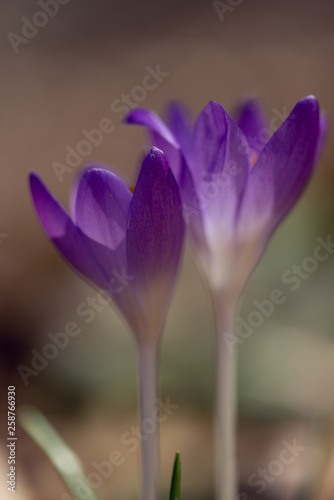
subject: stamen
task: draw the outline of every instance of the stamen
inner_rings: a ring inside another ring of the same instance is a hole
[[[251,167],[253,167],[258,159],[259,155],[255,150],[251,150],[250,156],[251,162]]]

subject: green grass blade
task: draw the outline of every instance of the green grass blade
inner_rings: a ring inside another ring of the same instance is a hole
[[[99,500],[93,492],[87,483],[85,475],[80,461],[73,451],[67,445],[47,420],[37,409],[30,407],[22,407],[18,413],[18,420],[21,426],[45,454],[64,482],[72,495],[77,500]]]
[[[176,453],[173,470],[171,484],[169,500],[180,500],[181,486],[181,466],[180,455],[178,451]]]

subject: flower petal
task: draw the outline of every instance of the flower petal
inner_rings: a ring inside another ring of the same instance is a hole
[[[156,148],[152,148],[144,160],[130,206],[129,214],[127,240],[128,269],[131,274],[135,276],[134,285],[136,287],[138,299],[141,303],[148,319],[153,334],[159,331],[167,308],[175,281],[180,259],[184,235],[184,225],[182,213],[182,205],[178,187],[164,154]]]
[[[245,101],[239,106],[235,114],[236,116],[236,122],[248,141],[250,148],[259,155],[268,139],[268,132],[270,132],[269,123],[264,108],[258,99],[253,98]]]
[[[103,271],[98,265],[93,257],[82,233],[74,224],[70,217],[58,202],[51,194],[36,174],[30,173],[30,188],[33,200],[38,217],[43,228],[47,235],[52,241],[60,252],[69,262],[73,267],[87,278],[104,289],[107,285],[108,281]]]
[[[75,219],[75,213],[76,209],[75,208],[78,189],[81,181],[87,171],[93,169],[93,168],[110,172],[116,176],[117,176],[119,180],[123,182],[127,187],[128,185],[127,179],[120,173],[115,169],[109,165],[105,165],[100,163],[90,163],[83,166],[74,177],[71,186],[69,200],[70,214],[72,217],[72,219]]]
[[[181,154],[181,170],[178,184],[181,194],[183,206],[183,213],[184,219],[189,228],[191,238],[196,250],[203,251],[207,250],[205,231],[203,222],[202,211],[202,204],[199,198],[198,198],[192,174],[188,167],[187,163],[184,157]]]
[[[327,139],[329,127],[329,119],[326,113],[321,113],[320,118],[320,127],[318,144],[316,158],[314,165],[316,168],[317,163],[320,159],[322,155],[324,148],[326,139]]]
[[[161,136],[167,142],[175,148],[179,150],[179,145],[170,129],[168,127],[158,115],[153,111],[142,108],[135,108],[128,113],[125,118],[125,122],[129,124],[135,124],[145,126],[153,132],[154,132]]]
[[[148,128],[149,134],[150,144],[163,151],[167,158],[169,164],[177,181],[179,179],[181,167],[180,147],[173,133],[155,112],[141,108],[137,108],[129,112],[125,119],[126,123],[141,125]]]
[[[128,272],[126,249],[126,236],[127,224],[132,193],[124,183],[113,173],[107,170],[99,168],[92,168],[87,170],[82,177],[78,186],[75,210],[75,222],[88,239],[88,245],[97,262],[102,266],[108,278],[108,289],[120,309],[131,325],[138,323],[139,315],[132,291],[132,277]],[[138,318],[133,323],[132,316]]]
[[[223,170],[236,165],[242,174],[242,177],[247,174],[250,166],[249,161],[250,152],[248,143],[244,135],[236,124],[220,104],[212,101],[203,109],[196,122],[194,132],[193,141],[196,160],[196,176],[204,179],[211,174],[221,174]],[[243,181],[240,184],[242,188]]]
[[[127,123],[135,123],[149,127],[151,138],[151,144],[163,151],[172,170],[180,190],[182,198],[184,211],[184,217],[187,223],[189,222],[190,230],[193,241],[202,248],[205,246],[205,240],[203,222],[200,209],[201,205],[196,192],[194,178],[189,168],[193,155],[192,146],[192,134],[190,126],[190,118],[185,107],[178,102],[174,101],[169,104],[167,111],[170,128],[169,130],[165,124],[154,112],[147,110],[137,108],[129,113],[126,118]],[[182,146],[182,152],[179,150]]]
[[[188,110],[181,102],[173,101],[168,104],[167,110],[167,121],[181,149],[184,156],[189,163],[193,160],[192,137],[192,121]]]
[[[217,260],[221,261],[226,248],[231,246],[234,233],[236,216],[241,196],[250,167],[250,153],[247,141],[243,134],[235,123],[222,107],[218,103],[210,102],[199,116],[195,126],[194,139],[195,156],[197,160],[196,171],[193,175],[196,179],[195,184],[198,198],[200,199],[204,225],[206,226],[207,241],[216,254]],[[213,263],[217,273],[218,264]]]
[[[297,201],[311,176],[319,148],[319,135],[320,131],[319,116],[319,106],[315,97],[309,96],[299,101],[288,117],[268,142],[250,173],[242,203],[239,221],[239,229],[240,237],[245,236],[250,232],[255,234],[262,230],[267,239],[278,223]]]
[[[132,291],[131,284],[131,276],[128,276],[126,268],[120,266],[124,263],[125,249],[125,240],[114,250],[104,245],[102,240],[91,239],[100,235],[98,231],[94,232],[89,225],[89,210],[94,206],[94,202],[90,199],[89,189],[87,185],[87,212],[84,207],[85,201],[82,197],[85,190],[85,185],[78,186],[78,193],[80,197],[78,212],[79,218],[90,236],[81,231],[73,222],[66,212],[54,198],[35,174],[31,174],[30,179],[31,192],[37,213],[41,223],[46,233],[61,253],[74,268],[96,285],[110,293],[127,321],[134,332],[141,328],[143,321],[143,315]],[[118,254],[123,243],[123,261]],[[92,214],[91,224],[98,223],[96,218]],[[87,170],[81,179],[90,175]],[[118,214],[120,220],[122,215]],[[132,196],[129,190],[130,199]],[[121,205],[120,197],[118,199]]]
[[[128,188],[116,175],[109,171],[101,168],[89,168],[81,178],[77,191],[75,207],[75,223],[88,237],[113,251],[123,245],[123,258],[119,251],[122,266],[126,263],[125,249],[126,229],[129,206],[132,198],[132,194]]]

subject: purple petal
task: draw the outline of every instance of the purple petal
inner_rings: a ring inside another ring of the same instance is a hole
[[[73,267],[87,278],[103,288],[107,287],[108,279],[93,257],[82,233],[73,223],[70,217],[48,190],[36,174],[32,173],[30,176],[30,187],[33,200],[38,217],[43,228],[47,235],[53,242],[62,255],[66,258]]]
[[[169,302],[179,265],[184,235],[184,225],[182,213],[182,205],[177,185],[164,154],[156,148],[152,148],[144,160],[130,206],[129,214],[127,240],[127,248],[129,272],[135,276],[134,283],[137,289],[138,296],[148,317],[153,329],[159,329]]]
[[[263,107],[259,100],[253,98],[245,101],[240,105],[236,112],[236,122],[248,141],[250,148],[258,154],[261,152],[271,133],[267,116]]]
[[[75,219],[76,204],[76,200],[79,186],[82,179],[85,175],[88,170],[94,169],[103,170],[111,173],[116,176],[119,180],[123,182],[123,184],[129,187],[127,180],[122,174],[115,169],[109,165],[107,165],[100,163],[91,163],[84,165],[75,176],[72,182],[70,193],[69,205],[70,207],[70,213],[73,219]]]
[[[107,170],[96,168],[91,168],[84,173],[78,187],[75,210],[75,222],[88,239],[88,244],[93,255],[103,268],[108,278],[108,289],[119,307],[129,322],[135,308],[131,287],[132,278],[128,273],[126,250],[126,234],[129,211],[132,194],[125,184],[114,174]]]
[[[278,223],[297,201],[311,176],[318,151],[319,139],[319,106],[317,101],[312,95],[299,101],[289,116],[271,138],[260,155],[257,162],[250,173],[241,208],[239,224],[240,234],[262,231],[267,239]]]
[[[125,122],[129,124],[135,124],[145,126],[153,132],[159,135],[168,143],[178,150],[179,146],[172,132],[156,113],[150,110],[147,110],[143,108],[136,108],[129,112],[125,118]]]
[[[192,120],[188,110],[181,102],[173,101],[169,103],[167,110],[167,121],[181,149],[183,154],[189,163],[192,161],[193,152],[192,147]]]
[[[132,198],[132,194],[126,185],[114,174],[107,170],[99,168],[90,168],[83,175],[78,186],[75,207],[75,223],[88,237],[113,251],[123,245],[124,252],[123,257],[120,254],[121,265],[124,265],[126,261],[125,252],[125,241],[128,212],[130,204]]]
[[[327,137],[328,136],[329,124],[329,120],[328,116],[324,113],[321,113],[320,118],[320,128],[318,144],[316,158],[314,165],[316,168],[317,163],[320,159],[322,155]]]
[[[155,112],[141,108],[137,108],[129,112],[125,119],[126,123],[141,125],[147,127],[149,131],[150,144],[163,151],[167,158],[169,164],[173,171],[174,175],[178,182],[181,168],[180,147],[172,132],[168,127]]]
[[[79,186],[82,178],[87,170],[93,167],[87,165],[79,170],[79,172],[75,175],[70,188],[69,203],[69,212],[73,220],[75,217],[75,208],[78,189]]]
[[[80,228],[75,226],[70,217],[53,197],[35,174],[31,174],[30,179],[31,192],[37,213],[41,223],[46,233],[61,253],[74,268],[96,285],[110,293],[134,332],[138,331],[143,322],[142,314],[131,288],[131,277],[128,276],[126,268],[119,267],[123,264],[118,253],[123,245],[119,244],[115,251],[104,245],[101,237],[100,242],[90,238],[96,236],[91,227],[84,226],[91,237],[83,233]],[[87,211],[83,206],[85,201],[83,195],[85,188],[84,184],[78,185],[78,193],[80,197],[78,204],[81,208],[79,218],[88,225],[90,209],[94,204],[90,198],[89,188],[87,185]],[[92,215],[91,224],[99,223]],[[86,171],[82,179],[87,178],[90,174]],[[122,217],[120,208],[118,214],[120,221]],[[123,257],[125,254],[125,241],[123,247]],[[98,208],[96,212],[101,213]],[[130,199],[132,196],[129,190]]]
[[[184,219],[190,231],[190,236],[194,250],[198,253],[208,253],[205,231],[202,212],[202,203],[198,197],[191,171],[189,169],[185,159],[181,155],[181,166],[178,184],[182,198]]]
[[[193,139],[195,154],[197,161],[196,169],[201,178],[214,173],[219,174],[232,163],[237,163],[241,169],[248,171],[249,165],[249,147],[245,137],[236,124],[220,104],[211,101],[204,109],[196,121]]]
[[[182,157],[181,153],[179,149],[177,149],[168,142],[161,136],[157,133],[150,130],[149,133],[149,139],[150,145],[155,147],[161,150],[165,155],[172,171],[174,176],[178,184],[181,173],[181,168]]]
[[[193,172],[197,194],[202,204],[203,217],[206,218],[207,234],[214,247],[216,241],[221,240],[222,246],[224,239],[229,240],[234,230],[235,219],[240,199],[250,167],[250,153],[248,143],[242,132],[222,107],[217,103],[211,102],[206,107],[197,120],[194,133],[194,140],[195,156],[197,160],[196,171]]]

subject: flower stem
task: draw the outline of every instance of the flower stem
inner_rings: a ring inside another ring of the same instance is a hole
[[[214,432],[215,444],[215,484],[216,500],[236,500],[237,494],[236,439],[237,436],[236,423],[237,414],[236,409],[236,354],[234,351],[235,346],[231,338],[234,332],[235,316],[236,309],[235,305],[225,308],[224,302],[219,294],[213,298],[213,302],[215,325],[215,428]]]
[[[156,411],[158,396],[158,367],[159,347],[158,343],[154,342],[149,344],[144,344],[138,343],[137,347],[137,351],[139,370],[139,386],[140,408],[141,446],[142,462],[142,500],[157,500],[159,465],[159,425],[154,416]]]

